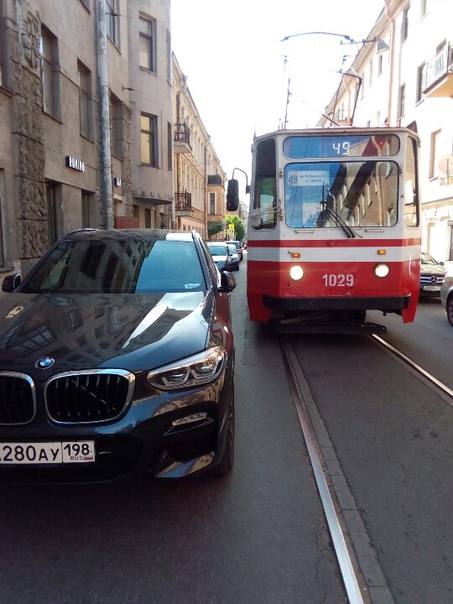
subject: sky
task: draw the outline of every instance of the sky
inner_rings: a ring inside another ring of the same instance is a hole
[[[183,73],[187,78],[189,90],[222,165],[229,179],[236,167],[248,173],[250,181],[251,158],[250,149],[254,135],[260,135],[283,128],[301,128],[315,126],[339,85],[341,78],[340,71],[348,68],[361,46],[357,43],[366,39],[384,6],[384,0],[277,0],[273,2],[262,0],[171,0],[171,25],[173,50]],[[349,36],[355,43],[348,42],[343,36]]]

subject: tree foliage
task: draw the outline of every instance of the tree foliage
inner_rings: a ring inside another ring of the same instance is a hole
[[[235,232],[235,239],[239,241],[243,240],[245,236],[245,227],[243,222],[241,218],[237,215],[225,215],[226,228],[233,228]]]
[[[209,237],[211,237],[216,234],[224,230],[225,228],[225,224],[222,220],[218,222],[209,222],[208,225],[208,233]]]

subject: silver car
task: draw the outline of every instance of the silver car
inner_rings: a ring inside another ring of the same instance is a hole
[[[445,277],[444,281],[441,286],[440,294],[442,303],[446,310],[448,322],[453,326],[453,270],[450,271]]]

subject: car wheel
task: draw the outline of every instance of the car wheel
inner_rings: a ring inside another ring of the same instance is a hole
[[[447,317],[449,322],[452,327],[453,325],[453,295],[450,295],[448,299],[447,298],[446,307]]]
[[[226,431],[226,438],[225,447],[220,461],[211,471],[213,476],[218,477],[223,477],[229,474],[233,468],[234,460],[234,444],[235,422],[234,393],[233,385],[228,412]]]

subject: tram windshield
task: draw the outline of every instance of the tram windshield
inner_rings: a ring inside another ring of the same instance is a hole
[[[369,161],[319,162],[289,163],[285,168],[285,221],[290,228],[306,228],[345,227],[379,227],[396,225],[398,217],[398,166],[396,162],[368,160]]]

